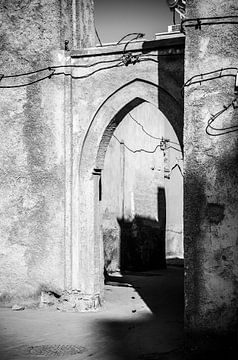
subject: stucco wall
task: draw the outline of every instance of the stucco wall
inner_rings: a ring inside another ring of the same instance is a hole
[[[237,132],[216,136],[209,136],[205,131],[209,118],[227,106],[234,98],[234,77],[223,77],[185,87],[185,125],[184,134],[185,156],[185,253],[186,325],[189,330],[223,331],[236,329],[237,319],[237,300],[238,260],[237,245],[238,215],[237,208],[238,200],[237,183],[238,179],[237,160]],[[237,59],[238,25],[232,24],[202,26],[200,30],[193,27],[186,29],[185,81],[195,75],[227,67],[237,67]],[[220,0],[195,0],[187,2],[187,18],[194,18],[214,16],[224,16],[237,14],[238,5],[236,0],[229,0],[225,2]],[[232,107],[220,116],[213,124],[215,128],[226,128],[237,124],[237,110]],[[217,134],[222,131],[209,129]]]
[[[14,88],[0,88],[1,113],[0,132],[1,136],[0,153],[0,195],[1,199],[0,222],[0,239],[1,243],[0,258],[0,300],[4,302],[15,301],[19,298],[38,297],[42,288],[58,291],[64,288],[65,265],[64,256],[64,178],[65,174],[64,151],[64,76],[48,79],[26,86]],[[45,71],[16,78],[3,78],[0,85],[7,86],[26,84],[47,76],[51,73],[48,66],[65,64],[64,50],[67,39],[71,48],[73,44],[73,38],[78,38],[71,23],[78,17],[71,1],[57,0],[48,1],[44,0],[19,1],[15,0],[2,0],[0,6],[1,28],[0,32],[1,42],[1,74],[8,75],[31,72],[46,67]],[[85,22],[89,21],[86,15]]]
[[[101,277],[103,264],[102,253],[102,248],[98,249],[100,243],[102,244],[99,225],[98,184],[96,178],[104,167],[104,158],[113,132],[129,111],[134,109],[139,105],[147,101],[157,107],[163,107],[167,111],[169,120],[180,136],[180,144],[183,125],[183,102],[181,94],[176,96],[170,94],[169,90],[159,86],[159,70],[160,58],[168,54],[176,59],[170,61],[175,64],[177,58],[177,67],[174,67],[174,78],[180,78],[183,71],[180,60],[183,56],[183,37],[178,37],[170,48],[169,43],[164,45],[167,41],[163,39],[163,47],[159,47],[159,42],[131,44],[128,48],[136,54],[141,52],[143,61],[127,66],[119,63],[123,54],[123,44],[118,46],[110,46],[82,51],[72,51],[71,56],[71,64],[77,65],[71,70],[72,108],[72,118],[71,141],[69,148],[73,152],[70,156],[73,165],[71,174],[68,178],[68,183],[71,188],[68,195],[68,204],[72,204],[72,218],[68,220],[68,224],[71,228],[73,252],[72,272],[75,283],[85,293],[89,288],[99,292],[102,281]],[[89,65],[96,63],[93,68],[85,69],[76,66],[81,64]],[[91,76],[86,75],[93,72]]]
[[[103,272],[100,261],[101,244],[97,237],[100,223],[97,218],[97,194],[98,190],[93,172],[101,167],[109,140],[105,140],[115,129],[122,107],[129,103],[132,108],[142,101],[150,101],[156,106],[167,98],[172,110],[169,118],[177,124],[176,132],[180,127],[177,122],[182,122],[182,101],[164,91],[163,100],[158,97],[158,63],[155,55],[154,60],[141,62],[134,65],[111,68],[117,58],[121,58],[124,45],[111,49],[93,49],[65,51],[65,39],[69,48],[81,46],[90,46],[94,44],[92,0],[78,1],[54,0],[50,2],[45,0],[21,1],[1,1],[1,72],[6,76],[1,79],[1,86],[23,85],[33,81],[33,84],[14,88],[0,88],[1,106],[1,210],[0,214],[1,246],[1,286],[0,291],[2,301],[15,301],[19,298],[37,297],[42,289],[57,291],[74,288],[86,295],[99,294],[103,285]],[[183,43],[179,40],[178,46],[169,50],[170,54],[183,57]],[[54,76],[47,78],[53,70],[50,66],[66,64],[72,67],[57,68]],[[6,75],[33,72],[45,67],[44,71],[12,78]],[[149,47],[144,50],[142,42],[137,50],[146,56]],[[80,65],[91,65],[87,69]],[[168,51],[162,48],[161,53]],[[92,64],[100,60],[98,65]],[[87,76],[92,70],[93,74]]]
[[[154,103],[158,103],[157,89],[145,82],[157,83],[157,63],[153,62],[140,63],[135,65],[109,68],[117,64],[108,62],[120,59],[121,54],[114,55],[105,55],[82,58],[72,58],[72,64],[91,64],[97,62],[105,62],[95,66],[92,70],[76,68],[72,71],[73,76],[78,77],[99,69],[104,69],[83,80],[72,80],[72,87],[73,118],[72,139],[73,152],[72,157],[73,164],[72,201],[74,212],[72,216],[72,240],[75,245],[75,261],[72,268],[75,275],[75,281],[83,292],[87,292],[89,288],[94,289],[99,287],[103,280],[103,262],[99,262],[100,269],[95,269],[94,255],[99,260],[99,252],[98,248],[92,255],[92,249],[100,245],[101,239],[98,227],[100,227],[101,221],[95,219],[97,208],[97,200],[93,183],[94,179],[92,175],[94,168],[103,168],[103,162],[106,149],[111,136],[110,132],[117,126],[113,122],[116,114],[124,105],[138,97],[145,97]],[[98,278],[94,277],[96,272]],[[106,134],[109,128],[109,135]]]

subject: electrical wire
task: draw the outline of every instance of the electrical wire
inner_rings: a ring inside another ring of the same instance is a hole
[[[179,152],[183,152],[181,150],[176,148],[172,146],[168,146],[167,148],[166,146],[166,150],[170,149],[171,147],[174,151],[175,150]],[[169,142],[170,142],[170,141],[169,140]]]
[[[208,121],[205,131],[210,136],[218,136],[223,135],[234,132],[238,131],[238,125],[234,126],[227,127],[221,128],[217,128],[213,126],[212,125],[216,119],[229,109],[232,105],[235,110],[236,106],[236,99],[234,99],[228,106],[224,106],[223,109],[218,112],[214,115],[212,115]],[[217,133],[211,133],[209,130],[209,128],[215,131],[220,131]]]
[[[236,77],[236,75],[234,74],[225,74],[223,75],[216,76],[206,79],[198,80],[182,86],[181,91],[181,95],[183,98],[184,94],[184,88],[187,87],[188,87],[195,84],[200,84],[200,85],[204,82],[210,81],[213,80],[219,79],[223,77]]]
[[[112,136],[119,142],[119,144],[123,145],[126,149],[132,153],[139,153],[143,152],[151,154],[156,152],[156,151],[160,146],[160,144],[157,145],[154,150],[151,151],[143,149],[143,148],[135,150],[134,150],[129,147],[123,142],[121,141],[113,134]],[[172,171],[177,167],[178,167],[182,176],[184,176],[181,168],[179,164],[177,162],[170,170],[170,175]]]
[[[199,74],[193,76],[185,82],[181,89],[182,96],[184,93],[184,88],[190,86],[194,84],[201,84],[204,82],[205,82],[217,79],[224,77],[236,77],[236,74],[228,73],[229,74],[224,74],[224,71],[228,71],[235,70],[237,73],[238,69],[237,67],[225,67],[227,68],[223,68],[208,72]],[[218,75],[206,78],[208,75],[212,75],[217,73],[219,73]],[[198,80],[192,81],[197,78],[201,78]]]
[[[149,61],[159,64],[159,60],[156,60],[152,58],[142,58],[138,60],[140,61],[138,62],[144,62]]]
[[[118,64],[102,68],[97,69],[90,73],[82,76],[75,76],[70,73],[61,72],[52,74],[55,76],[60,75],[70,76],[73,79],[84,79],[89,77],[100,71],[105,70],[121,67],[125,66],[125,65],[122,61],[118,63]],[[156,60],[152,59],[146,58],[148,59],[143,59],[140,61],[154,61]]]
[[[164,138],[158,137],[155,136],[147,132],[142,124],[136,119],[132,116],[130,112],[128,113],[131,118],[136,124],[140,126],[143,132],[148,136],[154,139],[159,140],[164,140]],[[177,145],[181,146],[180,145],[180,144],[169,140],[169,143]],[[180,151],[182,151],[171,146],[170,147],[176,150]]]
[[[119,143],[124,145],[127,150],[133,153],[143,152],[148,153],[155,153],[158,148],[161,147],[161,144],[156,145],[155,149],[153,150],[146,150],[142,148],[140,149],[133,150],[123,142],[121,142],[113,133],[113,136]],[[178,149],[171,146],[170,146],[165,149],[166,150],[167,150],[171,148],[179,152],[180,152],[182,151]]]
[[[7,75],[2,76],[5,78],[12,78],[24,76],[32,75],[36,74],[40,72],[47,71],[52,71],[52,69],[69,68],[88,68],[99,65],[107,63],[112,63],[117,62],[122,60],[122,57],[116,59],[100,61],[91,64],[83,65],[70,64],[51,66],[47,67],[36,70],[29,72],[19,74]]]
[[[100,61],[91,64],[83,65],[77,65],[71,64],[51,66],[28,72],[19,74],[8,75],[0,74],[0,83],[2,79],[16,78],[34,75],[45,71],[49,71],[51,73],[39,79],[34,80],[26,83],[13,85],[0,85],[0,88],[18,88],[23,87],[37,83],[53,76],[62,75],[69,76],[73,79],[84,79],[89,77],[100,71],[120,67],[126,65],[123,61],[123,56],[117,59]],[[84,75],[78,77],[64,71],[60,72],[56,72],[56,69],[69,68],[90,68],[98,65],[107,64],[111,63],[118,63],[115,65],[109,66],[97,69],[93,71],[88,74]],[[143,58],[141,53],[134,61],[133,64],[137,62],[142,62],[149,61],[157,63],[159,61],[149,57],[143,56]],[[129,62],[127,65],[131,63]]]
[[[149,61],[157,63],[159,63],[159,61],[152,58],[150,58],[145,56],[144,57],[142,53],[138,54],[134,54],[131,52],[129,52],[124,54],[123,53],[122,60],[126,67],[127,66],[131,64],[135,65],[137,63],[142,62]]]
[[[149,56],[157,57],[158,59],[158,56],[162,56],[157,54],[153,54],[147,53],[149,54],[141,53],[138,55]],[[155,50],[150,50],[153,51]]]
[[[236,67],[225,67],[227,68],[223,68],[212,71],[199,74],[193,76],[185,82],[181,90],[182,96],[184,93],[184,88],[198,83],[201,85],[204,81],[205,82],[217,79],[224,77],[236,77],[237,75],[238,68]],[[238,125],[236,126],[232,126],[228,127],[220,128],[215,127],[212,125],[216,119],[226,111],[232,106],[234,107],[232,108],[237,108],[236,101],[238,100],[234,99],[228,106],[224,106],[224,108],[214,115],[212,115],[208,121],[205,131],[210,136],[219,136],[238,131]],[[229,73],[224,75],[224,71],[233,71],[231,70],[236,70],[236,74]],[[213,133],[209,131],[210,129],[214,131],[218,131],[218,133]],[[208,77],[209,78],[205,78],[210,75],[215,75],[213,74],[217,74],[219,75]],[[196,79],[199,78],[199,80],[193,80]]]
[[[15,85],[3,85],[5,86],[0,85],[0,88],[17,88],[26,87],[26,86],[34,84],[42,81],[46,79],[50,79],[53,75],[56,75],[55,70],[48,75],[42,78],[32,81],[28,83]]]
[[[236,74],[222,74],[224,75],[214,76],[210,78],[206,79],[197,80],[185,85],[185,87],[188,86],[199,83],[200,85],[203,82],[205,82],[217,79],[224,77],[236,77]]]
[[[110,66],[97,69],[90,73],[82,76],[75,76],[70,73],[62,72],[55,72],[55,70],[52,71],[51,74],[48,75],[42,78],[32,81],[28,83],[15,85],[0,85],[0,88],[18,88],[23,87],[37,83],[44,80],[48,78],[49,79],[53,76],[58,76],[60,75],[69,76],[73,79],[84,79],[89,77],[101,71],[120,67],[125,65],[122,62],[115,65]]]
[[[182,176],[184,177],[183,171],[182,170],[179,164],[177,162],[170,170],[170,174],[171,174],[173,170],[174,170],[177,166]]]
[[[146,35],[142,33],[138,33],[135,32],[127,34],[120,39],[117,43],[118,46],[126,37],[134,35],[137,36],[129,41],[135,40],[139,38],[142,38]]]
[[[114,65],[97,69],[90,73],[82,76],[75,76],[70,73],[62,72],[55,73],[52,75],[56,76],[60,75],[69,76],[73,79],[84,79],[89,77],[101,71],[111,69],[120,67],[124,66],[124,63],[121,62],[116,65]]]
[[[137,36],[128,41],[125,45],[123,49],[123,53],[125,54],[127,46],[133,41],[139,39],[137,38],[141,38],[146,34],[138,33]]]
[[[208,17],[192,18],[188,18],[181,21],[181,32],[185,33],[185,28],[188,27],[193,27],[200,30],[203,25],[211,25],[230,24],[237,24],[238,26],[238,16],[236,15],[232,15],[228,16]],[[237,19],[235,22],[234,19]]]
[[[224,135],[231,133],[237,132],[238,130],[238,126],[237,129],[230,130],[225,132],[223,132],[216,134],[212,134],[207,131],[205,132],[210,136],[214,136],[212,137]]]
[[[201,77],[205,76],[219,72],[221,76],[222,74],[222,72],[228,70],[236,70],[237,72],[238,68],[236,67],[224,67],[226,68],[222,68],[215,70],[203,73],[195,75],[185,82],[185,84],[186,84],[192,80],[197,77]]]
[[[156,152],[156,151],[160,146],[160,144],[157,145],[154,149],[155,150],[150,150],[142,149],[144,148],[134,150],[129,147],[123,142],[121,142],[114,134],[112,135],[121,145],[122,143],[124,147],[129,151],[133,153],[138,153],[143,152],[151,154]]]

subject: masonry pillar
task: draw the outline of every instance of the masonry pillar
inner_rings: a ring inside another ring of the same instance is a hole
[[[79,192],[75,191],[72,205],[73,209],[72,230],[72,297],[78,311],[85,311],[97,309],[103,296],[103,251],[102,234],[100,228],[101,225],[99,207],[99,184],[101,173],[100,169],[95,169],[92,174],[82,175],[79,180]]]
[[[228,67],[237,67],[238,50],[237,46],[238,36],[238,24],[214,24],[194,27],[185,27],[186,37],[185,81],[195,75],[216,70],[220,70],[215,74],[196,78],[202,82],[191,85],[185,88],[185,125],[184,129],[185,165],[185,201],[184,205],[185,219],[185,319],[186,329],[190,332],[203,332],[220,333],[236,331],[237,323],[237,309],[238,251],[237,243],[238,225],[238,174],[237,161],[238,157],[237,122],[238,110],[229,104],[236,98],[234,91],[234,70],[224,70]],[[225,2],[221,0],[192,0],[187,2],[187,10],[186,19],[195,18],[234,15],[238,8],[237,0],[229,0]],[[210,135],[206,133],[206,127],[211,116],[217,114],[220,110],[225,110],[208,128]],[[218,78],[206,81],[202,80],[214,76]]]

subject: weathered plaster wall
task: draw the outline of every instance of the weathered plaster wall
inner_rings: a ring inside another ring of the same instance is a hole
[[[93,185],[94,179],[92,174],[95,167],[103,168],[103,162],[98,165],[97,161],[101,156],[97,156],[98,152],[102,152],[102,160],[109,141],[111,137],[110,131],[116,128],[116,124],[109,125],[118,111],[126,104],[142,94],[146,96],[146,100],[151,99],[156,105],[158,101],[157,92],[151,85],[146,85],[146,81],[157,82],[157,63],[151,62],[140,63],[135,65],[109,68],[117,63],[106,63],[120,58],[121,54],[103,55],[99,57],[79,58],[72,59],[73,64],[89,64],[106,61],[97,65],[92,69],[85,69],[75,68],[72,73],[77,78],[95,70],[104,69],[85,79],[72,80],[73,125],[72,132],[73,160],[72,205],[75,210],[72,216],[72,233],[75,258],[73,265],[74,280],[83,293],[94,292],[98,293],[103,280],[103,254],[99,248],[102,244],[98,227],[100,226],[101,220],[95,218],[97,209],[97,196]],[[105,136],[106,141],[101,140],[109,127],[109,136]],[[95,257],[99,262],[95,263]]]
[[[186,325],[189,330],[199,331],[204,330],[212,332],[237,329],[237,317],[238,243],[237,235],[238,231],[238,198],[237,185],[238,177],[237,160],[238,156],[237,143],[237,131],[227,134],[214,137],[206,134],[205,129],[210,116],[220,111],[234,99],[234,77],[222,77],[221,78],[193,85],[185,89],[185,128],[184,132],[185,158],[185,253]],[[193,28],[186,28],[186,44],[185,81],[194,75],[227,67],[237,67],[237,61],[238,25],[232,24],[202,26],[201,30]],[[233,15],[238,13],[238,5],[236,0],[229,0],[225,2],[221,0],[195,0],[187,3],[187,18],[192,18]],[[214,122],[214,127],[221,128],[237,125],[237,109],[230,108]]]
[[[183,101],[180,94],[178,98],[170,94],[168,90],[161,88],[158,82],[159,78],[158,63],[163,55],[178,56],[183,57],[183,38],[178,36],[170,47],[171,42],[164,39],[162,48],[155,42],[130,44],[127,48],[136,53],[143,53],[141,62],[127,66],[120,63],[124,45],[104,47],[71,52],[71,64],[80,65],[91,65],[88,69],[76,67],[71,70],[72,108],[72,116],[71,141],[68,146],[69,152],[69,162],[72,158],[72,169],[68,176],[68,184],[69,188],[67,200],[72,210],[71,216],[67,220],[69,230],[68,235],[72,234],[72,251],[73,255],[72,270],[73,284],[85,294],[95,294],[101,296],[102,292],[104,259],[103,261],[102,234],[100,229],[99,194],[99,176],[104,167],[104,158],[113,132],[129,111],[146,101],[166,110],[169,119],[177,134],[180,134],[180,143],[182,143],[183,113]],[[183,72],[179,61],[174,75],[176,78],[179,71]]]
[[[91,0],[79,1],[15,1],[1,2],[1,43],[2,47],[1,72],[6,76],[1,79],[1,86],[16,86],[33,82],[33,84],[14,88],[0,88],[1,104],[1,195],[1,297],[2,301],[20,298],[37,297],[43,288],[55,291],[60,291],[66,288],[88,296],[92,306],[103,286],[102,245],[100,238],[98,202],[98,171],[103,165],[104,155],[113,131],[122,119],[123,106],[129,104],[131,109],[146,100],[157,106],[159,101],[158,72],[158,64],[156,60],[146,61],[126,67],[122,63],[118,67],[115,61],[121,58],[124,45],[107,49],[90,49],[65,52],[65,39],[68,47],[83,45],[93,45],[93,35],[86,32],[92,31],[93,17]],[[162,102],[167,98],[172,107],[169,115],[178,133],[182,119],[182,102],[164,91]],[[90,65],[89,68],[74,67],[57,68],[51,77],[51,65],[65,65]],[[176,53],[183,57],[183,45],[180,39],[177,48],[170,49],[170,54]],[[13,78],[6,75],[32,72],[44,67],[44,71]],[[83,14],[85,25],[79,18]],[[146,52],[141,45],[139,52]],[[94,57],[90,52],[97,52]],[[98,65],[92,64],[100,60]],[[167,52],[161,48],[161,53]]]
[[[0,165],[0,191],[1,195],[0,226],[0,239],[1,243],[0,258],[0,301],[5,302],[14,301],[18,298],[25,299],[39,295],[42,288],[58,291],[64,288],[65,267],[64,254],[64,180],[65,173],[64,158],[64,78],[58,76],[23,87],[13,88],[0,88],[1,113],[0,132],[1,136]],[[71,47],[75,34],[72,24],[73,2],[65,0],[33,0],[29,1],[3,0],[0,6],[1,27],[0,32],[1,59],[0,70],[1,74],[8,75],[31,72],[46,67],[44,71],[35,74],[14,78],[2,78],[0,86],[22,85],[50,75],[48,66],[65,64],[64,48],[66,39]]]

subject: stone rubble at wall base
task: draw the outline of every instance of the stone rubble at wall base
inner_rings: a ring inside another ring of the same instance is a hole
[[[49,310],[49,309],[53,310],[57,310],[65,312],[78,312],[97,311],[101,306],[101,300],[99,295],[88,295],[82,294],[80,290],[64,290],[61,295],[58,295],[49,291],[41,291],[41,297],[39,307],[41,309]]]

